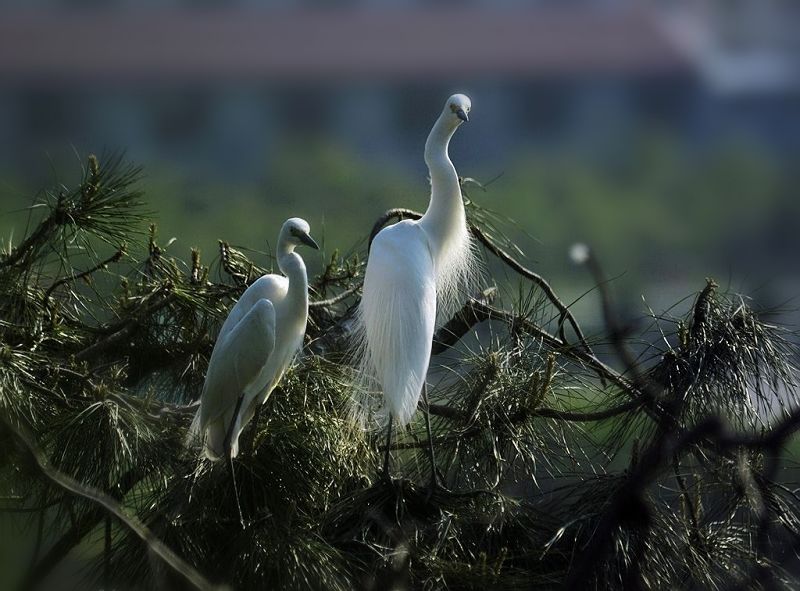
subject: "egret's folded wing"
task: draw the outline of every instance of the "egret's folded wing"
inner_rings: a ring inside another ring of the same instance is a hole
[[[275,312],[272,303],[266,299],[259,299],[228,334],[218,340],[210,360],[201,400],[201,427],[205,427],[210,422],[224,414],[233,413],[238,397],[255,381],[266,364],[274,349],[275,339]],[[225,416],[225,422],[229,423],[231,417]]]
[[[248,287],[231,310],[219,332],[217,339],[218,343],[233,330],[250,311],[255,304],[263,299],[275,302],[285,297],[288,287],[288,278],[278,275],[270,274],[261,277]]]

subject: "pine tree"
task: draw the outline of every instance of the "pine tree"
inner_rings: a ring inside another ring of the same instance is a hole
[[[246,433],[236,462],[237,498],[227,465],[202,462],[183,443],[218,327],[240,292],[266,270],[223,241],[216,262],[206,267],[195,250],[187,264],[160,243],[139,189],[141,171],[116,155],[89,158],[78,186],[45,192],[33,212],[39,216],[23,239],[0,256],[0,425],[3,514],[35,540],[34,555],[20,585],[27,590],[40,587],[78,545],[85,550],[84,584],[89,588],[384,589],[670,589],[789,588],[799,580],[785,567],[800,548],[800,513],[790,449],[800,424],[796,386],[797,347],[790,332],[771,323],[742,296],[725,293],[710,279],[685,317],[652,316],[662,344],[636,348],[634,327],[620,325],[598,261],[589,250],[579,253],[598,285],[606,334],[590,341],[547,281],[522,265],[514,245],[502,235],[496,215],[467,202],[472,232],[491,262],[520,277],[518,297],[493,288],[476,295],[435,335],[434,349],[448,376],[430,390],[433,440],[445,489],[428,490],[427,437],[422,415],[393,443],[394,480],[379,479],[381,437],[352,427],[346,407],[355,369],[350,364],[350,329],[364,267],[364,252],[333,256],[312,284],[311,316],[304,351]],[[398,208],[377,220],[372,235],[391,220],[420,214]]]

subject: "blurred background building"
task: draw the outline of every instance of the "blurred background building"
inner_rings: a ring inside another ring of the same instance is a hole
[[[133,158],[177,160],[188,169],[214,175],[257,175],[269,150],[299,132],[334,136],[368,158],[418,160],[419,133],[428,127],[430,107],[451,89],[467,84],[479,100],[478,134],[491,155],[499,155],[520,144],[583,146],[595,151],[599,144],[614,144],[629,131],[654,126],[666,127],[688,141],[704,143],[739,133],[783,153],[800,148],[797,92],[800,87],[800,10],[795,2],[774,0],[666,2],[654,5],[632,0],[533,2],[417,2],[398,0],[375,2],[266,2],[207,3],[203,11],[193,2],[144,3],[128,1],[40,0],[24,11],[5,6],[0,31],[0,73],[3,139],[0,155],[7,162],[21,156],[19,147],[62,143],[127,146]]]
[[[312,211],[327,224],[330,246],[349,246],[385,204],[425,207],[423,140],[444,98],[454,90],[469,91],[474,103],[473,119],[452,147],[460,173],[484,179],[506,173],[480,203],[509,214],[541,244],[532,243],[533,257],[550,273],[565,274],[567,243],[587,239],[608,254],[614,272],[631,271],[632,283],[692,282],[711,272],[743,277],[768,269],[784,277],[797,249],[797,208],[793,197],[800,146],[800,7],[794,0],[538,0],[513,0],[251,1],[31,0],[21,4],[0,0],[0,173],[6,182],[0,196],[12,210],[34,181],[42,186],[70,155],[119,148],[148,169],[150,198],[167,230],[210,249],[219,235],[254,246],[271,234],[284,214]]]

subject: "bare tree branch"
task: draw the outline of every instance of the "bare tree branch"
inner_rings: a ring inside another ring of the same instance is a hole
[[[148,546],[151,551],[160,558],[189,584],[195,589],[212,591],[221,588],[211,584],[191,566],[155,537],[150,530],[135,517],[128,515],[117,502],[106,494],[80,483],[68,476],[53,469],[33,441],[17,427],[7,421],[4,417],[0,417],[3,426],[23,447],[40,473],[55,486],[72,495],[85,499],[98,506],[98,512],[111,514]],[[82,527],[78,527],[69,538],[64,541],[70,548],[90,531],[89,520],[84,520]]]
[[[82,272],[62,278],[54,282],[46,291],[43,300],[46,306],[53,291],[62,285],[85,278],[100,270],[105,269],[110,264],[118,262],[125,254],[125,246],[123,245],[112,255],[106,259],[98,263],[92,267]]]
[[[104,338],[76,353],[75,358],[79,361],[85,361],[93,358],[127,338],[140,326],[142,319],[166,306],[173,299],[173,294],[162,289],[162,297],[156,298],[154,302],[149,302],[141,307],[135,314],[127,319],[118,326],[115,331]]]
[[[481,315],[475,312],[473,302],[480,304],[487,305],[493,301],[497,292],[496,288],[492,287],[485,290],[476,298],[472,298],[443,326],[434,334],[431,354],[434,355],[440,354],[454,345],[475,326],[484,320]]]
[[[344,300],[348,297],[356,293],[362,286],[362,282],[358,282],[357,284],[347,289],[341,293],[333,297],[323,300],[309,301],[309,308],[315,308],[328,307],[336,304]]]

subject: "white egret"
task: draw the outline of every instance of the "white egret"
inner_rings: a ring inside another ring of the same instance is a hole
[[[305,245],[318,249],[316,242],[311,238],[309,224],[301,218],[290,218],[282,225],[277,244],[277,264],[284,276],[275,274],[264,275],[253,283],[242,295],[229,314],[220,331],[211,356],[201,397],[200,407],[192,424],[189,441],[196,441],[201,435],[204,441],[204,453],[210,460],[237,457],[239,434],[252,418],[257,408],[267,399],[300,348],[306,330],[308,311],[308,281],[304,261],[295,251],[296,246]]]
[[[387,422],[387,445],[383,475],[388,476],[389,447],[393,420],[402,427],[409,423],[422,395],[427,405],[426,379],[438,309],[440,319],[455,309],[466,286],[475,275],[478,267],[471,243],[458,176],[448,154],[449,142],[457,128],[467,120],[472,101],[464,94],[455,94],[447,100],[426,141],[424,154],[431,181],[430,204],[419,221],[405,220],[381,230],[372,243],[365,276],[359,314],[362,343],[362,370],[367,379],[383,391],[383,405],[377,416]],[[363,398],[355,400],[357,413],[363,418],[372,406],[368,386],[356,393]],[[434,485],[436,478],[432,444],[430,451]],[[428,433],[430,438],[430,421],[426,414]]]

